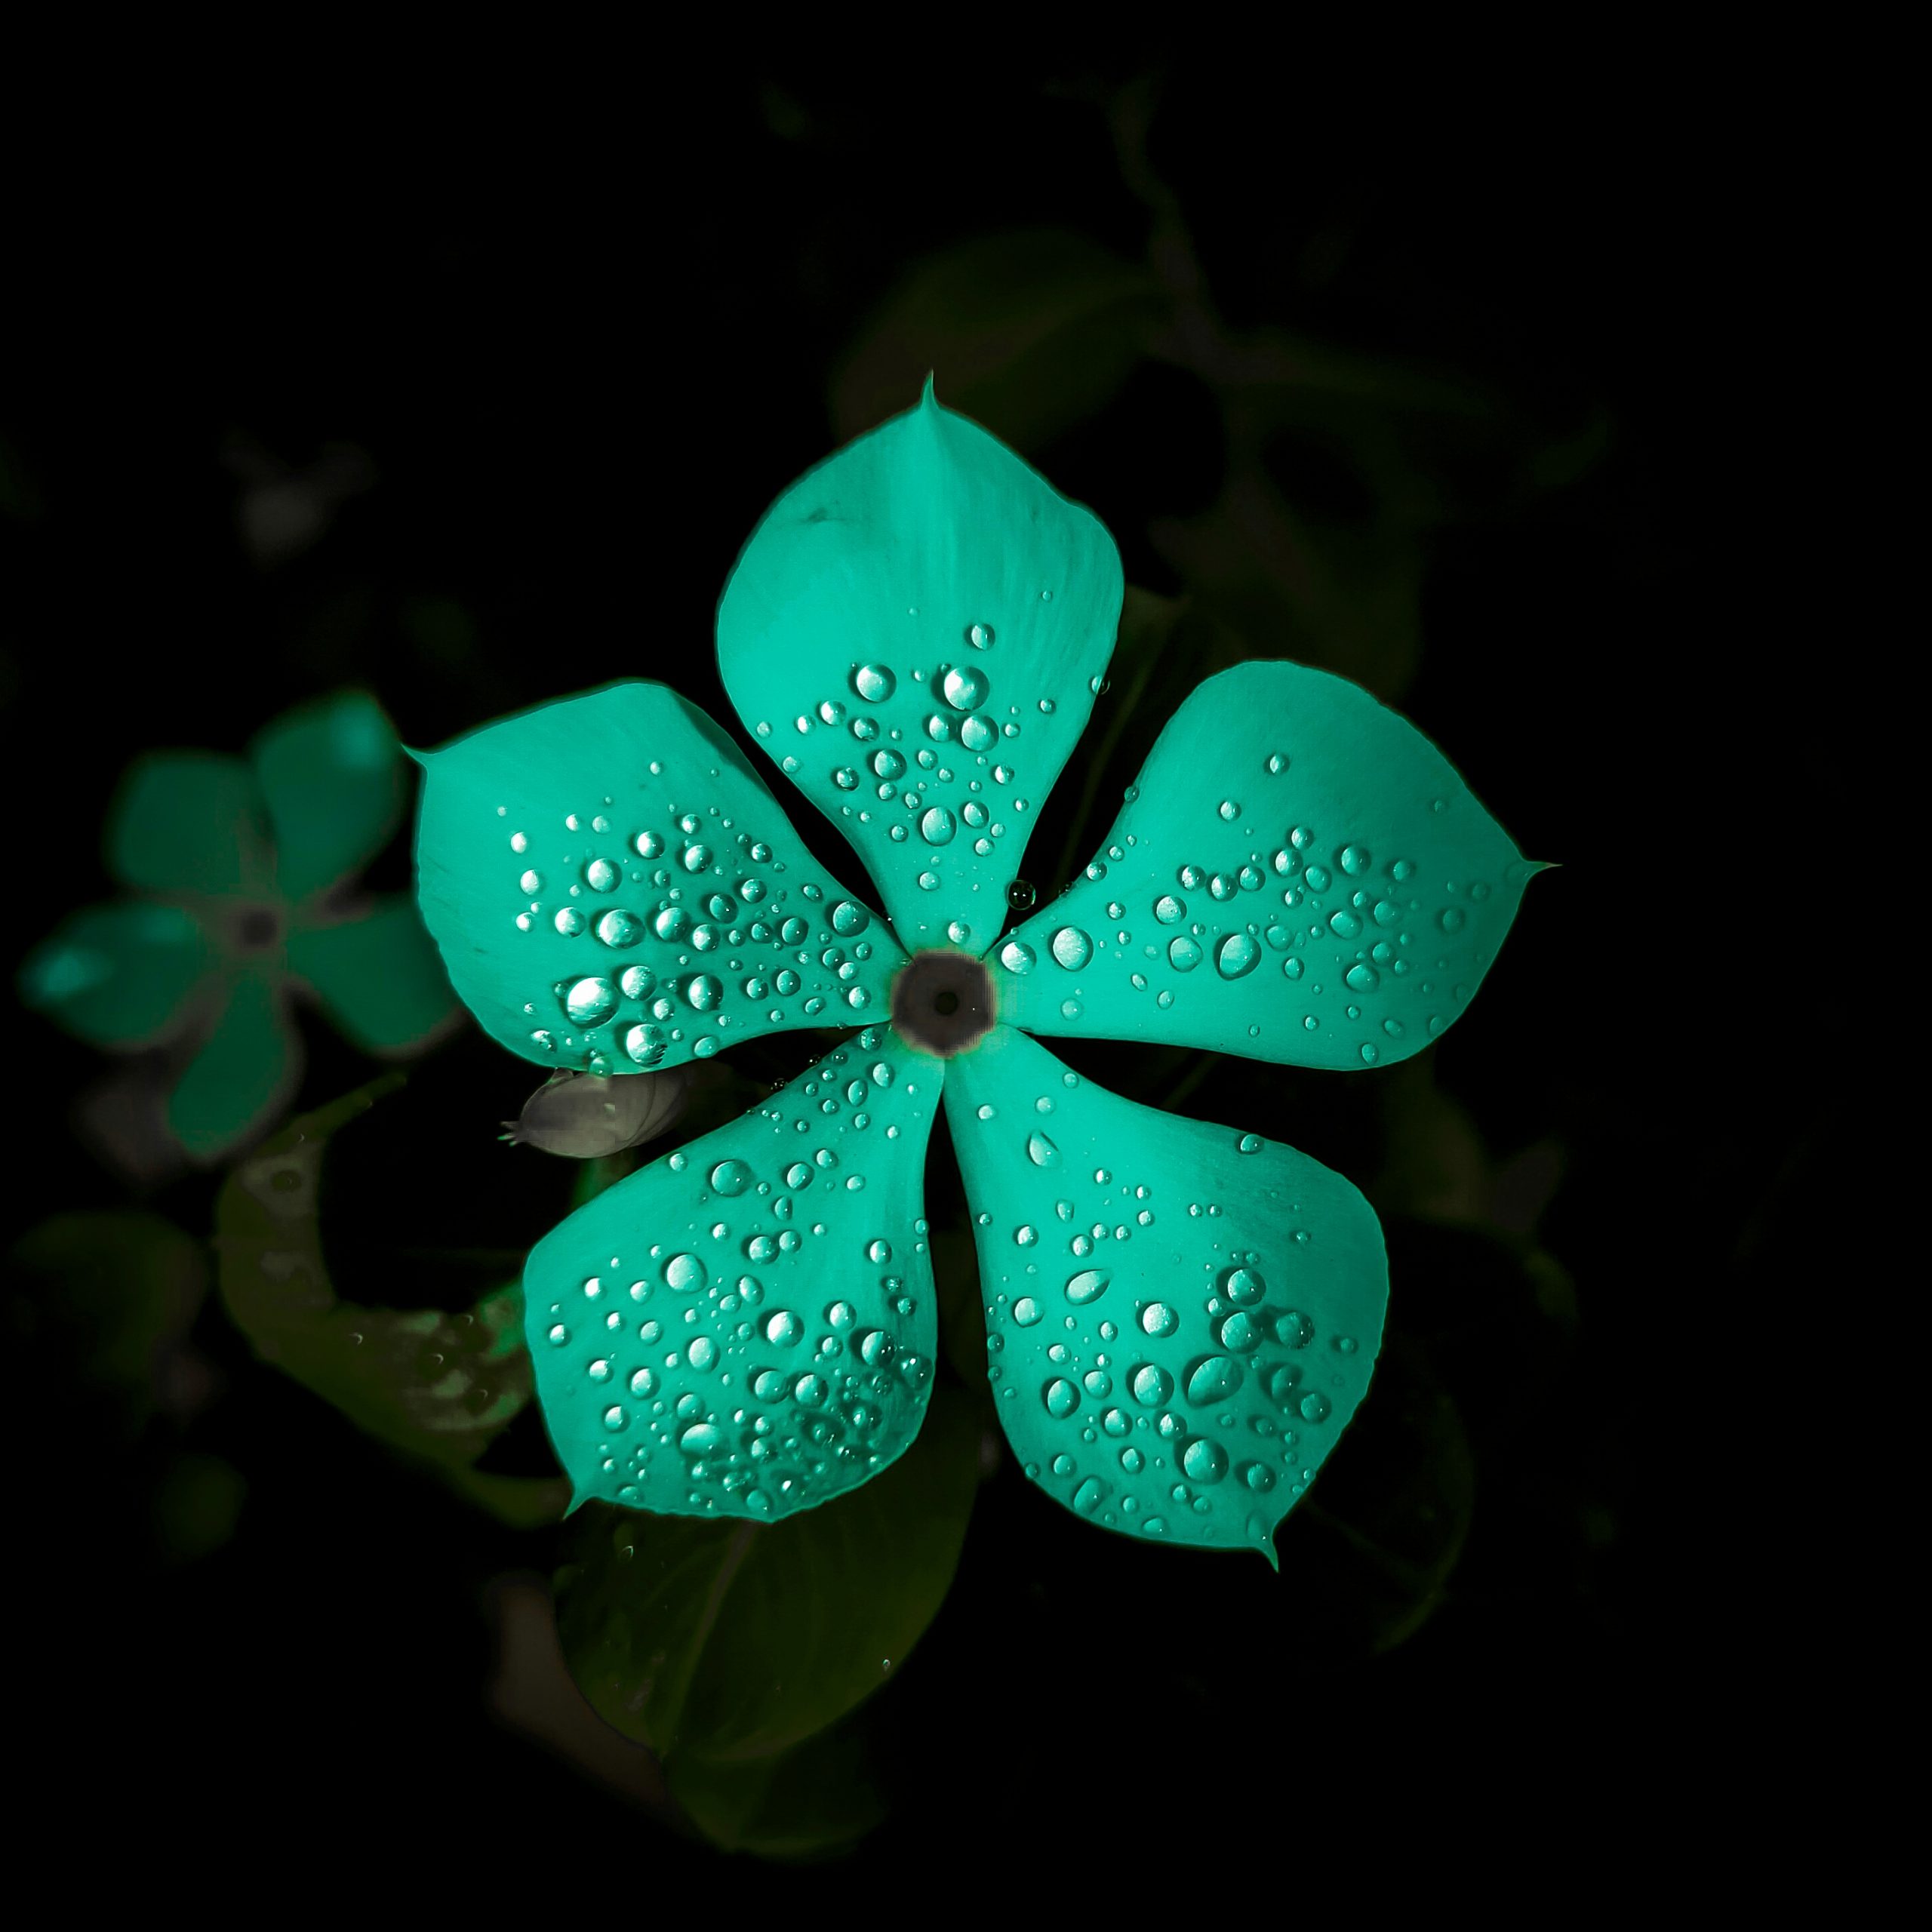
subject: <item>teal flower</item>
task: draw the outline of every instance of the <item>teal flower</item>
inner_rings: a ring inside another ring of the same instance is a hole
[[[354,877],[392,838],[404,812],[405,767],[389,721],[371,697],[349,692],[296,709],[262,731],[245,759],[200,751],[150,752],[132,766],[110,811],[104,841],[109,870],[137,897],[85,908],[72,915],[23,962],[18,986],[23,1001],[95,1046],[126,1049],[174,1044],[193,1053],[165,1105],[167,1126],[192,1158],[216,1161],[261,1131],[287,1103],[300,1082],[301,1045],[288,1016],[292,991],[316,998],[351,1041],[372,1054],[392,1055],[421,1047],[460,1011],[408,896],[356,897]]]
[[[1100,689],[1124,594],[1119,557],[1106,530],[989,435],[933,398],[860,438],[782,495],[740,555],[720,605],[716,643],[724,688],[755,743],[860,852],[885,915],[822,870],[731,738],[663,685],[624,682],[502,720],[427,756],[417,850],[421,905],[459,994],[491,1035],[528,1060],[606,1073],[674,1066],[774,1030],[848,1025],[857,1032],[757,1109],[611,1186],[537,1244],[525,1275],[526,1320],[543,1417],[576,1494],[659,1512],[774,1519],[864,1483],[905,1451],[924,1414],[938,1334],[921,1181],[930,1127],[944,1101],[975,1226],[996,1410],[1028,1475],[1065,1506],[1120,1533],[1263,1552],[1363,1397],[1382,1335],[1387,1273],[1377,1220],[1352,1185],[1291,1149],[1129,1103],[1065,1067],[1033,1034],[1178,1043],[1318,1068],[1386,1064],[1423,1048],[1464,1009],[1503,938],[1532,867],[1414,728],[1343,679],[1289,663],[1248,663],[1204,681],[1171,721],[1084,878],[1001,942],[1029,830]]]

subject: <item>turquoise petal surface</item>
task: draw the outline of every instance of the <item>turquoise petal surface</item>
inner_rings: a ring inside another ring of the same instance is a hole
[[[924,1418],[937,1346],[937,1319],[922,1192],[927,1141],[941,1094],[943,1063],[906,1051],[883,1028],[869,1028],[752,1112],[614,1185],[564,1222],[532,1251],[524,1278],[526,1322],[544,1420],[579,1503],[593,1497],[663,1513],[774,1519],[813,1507],[863,1483],[903,1453]]]
[[[698,709],[663,685],[635,681],[549,704],[497,722],[418,758],[426,770],[416,845],[420,906],[456,992],[490,1035],[528,1061],[609,1075],[672,1066],[773,1031],[860,1024],[883,1014],[900,948],[870,909],[820,870],[731,740]]]
[[[98,1046],[134,1047],[158,1041],[181,1023],[183,1009],[214,963],[214,955],[198,922],[180,907],[161,903],[126,901],[85,908],[69,918],[23,962],[19,983],[22,1001],[78,1037]]]
[[[331,926],[291,931],[288,943],[288,968],[306,983],[346,1036],[365,1051],[379,1054],[399,1051],[420,1044],[448,1020],[459,1004],[412,900],[398,896],[381,900],[365,917]]]
[[[1000,1026],[948,1065],[946,1103],[978,1243],[992,1383],[1002,1426],[1029,1478],[1064,1506],[1112,1530],[1150,1540],[1272,1553],[1272,1531],[1309,1485],[1368,1387],[1388,1297],[1386,1255],[1376,1215],[1349,1181],[1291,1149],[1130,1103],[1082,1078],[1024,1035]]]
[[[126,885],[155,893],[266,898],[272,894],[272,863],[260,795],[250,766],[237,758],[202,752],[161,752],[146,754],[130,767],[109,812],[104,838],[109,869]]]
[[[278,718],[258,736],[250,750],[275,839],[278,889],[289,900],[303,898],[363,868],[386,845],[400,822],[405,801],[406,766],[392,728],[380,706],[368,694],[349,691],[301,706]]]
[[[992,961],[1001,1019],[1039,1033],[1187,1044],[1314,1068],[1341,1069],[1395,1062],[1426,1046],[1465,1010],[1497,952],[1534,871],[1435,746],[1406,721],[1348,680],[1291,663],[1248,663],[1206,680],[1169,721],[1085,878],[1004,941]]]
[[[170,1129],[191,1155],[205,1161],[219,1159],[266,1124],[291,1098],[300,1078],[300,1044],[288,1020],[280,989],[272,975],[245,972],[233,980],[226,1006],[208,1038],[168,1098],[165,1115]]]
[[[861,437],[789,488],[767,513],[738,560],[720,604],[717,631],[719,671],[734,706],[756,742],[860,851],[906,949],[950,943],[982,953],[1004,923],[1007,885],[1019,874],[1034,819],[1084,728],[1115,640],[1124,589],[1113,540],[1092,513],[1062,497],[1021,459],[977,425],[937,404],[929,383],[921,405]]]

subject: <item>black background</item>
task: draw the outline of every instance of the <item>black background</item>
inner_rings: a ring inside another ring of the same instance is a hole
[[[1577,1281],[1582,1342],[1530,1432],[1484,1469],[1473,1537],[1448,1601],[1415,1638],[1370,1666],[1190,1612],[1184,1555],[1149,1584],[1142,1551],[1073,1526],[1006,1465],[982,1491],[955,1596],[892,1690],[881,1738],[900,1801],[862,1855],[869,1870],[933,1883],[1034,1863],[1015,1826],[1076,1851],[1274,1864],[1295,1891],[1287,1838],[1360,1833],[1519,1863],[1565,1846],[1593,1869],[1647,1866],[1755,1773],[1753,1663],[1768,1613],[1739,1547],[1772,1447],[1727,1424],[1752,1334],[1819,1265],[1815,1214],[1846,1162],[1845,1029],[1832,998],[1776,983],[1778,884],[1807,874],[1838,755],[1815,720],[1804,734],[1803,801],[1768,780],[1794,761],[1782,662],[1804,620],[1739,538],[1762,500],[1774,303],[1760,235],[1806,218],[1717,84],[1564,70],[1400,103],[1246,59],[1164,56],[993,71],[920,58],[891,83],[853,66],[772,60],[629,92],[609,72],[556,85],[437,70],[312,94],[288,80],[49,125],[22,213],[0,430],[14,458],[2,677],[21,949],[107,887],[93,844],[113,775],[147,744],[235,746],[288,703],[353,680],[374,688],[412,745],[614,676],[663,676],[724,717],[709,654],[713,606],[738,548],[775,492],[832,447],[827,387],[841,353],[912,260],[954,239],[1044,222],[1139,255],[1147,213],[1121,181],[1097,100],[1137,72],[1161,81],[1152,143],[1224,315],[1481,377],[1560,435],[1607,418],[1602,460],[1538,506],[1447,532],[1428,555],[1421,669],[1401,702],[1529,853],[1563,863],[1537,882],[1480,1002],[1439,1052],[1439,1076],[1499,1152],[1553,1141],[1566,1163],[1539,1237]],[[490,1579],[552,1556],[469,1515],[252,1360],[211,1307],[193,1337],[217,1392],[184,1420],[124,1438],[75,1423],[76,1396],[23,1340],[12,1410],[20,1746],[48,1811],[110,1796],[127,1827],[211,1866],[267,1843],[353,1869],[397,1858],[466,1884],[559,1856],[657,1881],[712,1860],[489,1718]],[[1151,517],[1199,508],[1218,459],[1196,398],[1161,386],[1035,462],[1116,533],[1132,583],[1179,589],[1142,534]],[[224,444],[237,433],[298,464],[339,440],[368,451],[377,477],[310,552],[271,571],[245,555]],[[17,1016],[17,1218],[126,1198],[65,1125],[76,1050]],[[466,1198],[463,1151],[395,1176],[386,1225],[533,1239],[558,1212],[554,1175]],[[238,1468],[248,1493],[233,1540],[187,1566],[169,1561],[149,1518],[164,1469],[184,1444]],[[516,1105],[520,1081],[466,1041],[436,1090],[484,1119]],[[307,1104],[354,1085],[367,1067],[312,1026]],[[144,1197],[198,1233],[213,1189],[192,1177]],[[1149,1649],[1171,1665],[1144,1709],[1111,1687]],[[1239,1716],[1259,1679],[1295,1717],[1264,1737]],[[1347,1118],[1312,1149],[1349,1170]],[[583,1878],[577,1909],[632,1908]],[[1245,1766],[1266,1760],[1285,1782],[1264,1796]]]

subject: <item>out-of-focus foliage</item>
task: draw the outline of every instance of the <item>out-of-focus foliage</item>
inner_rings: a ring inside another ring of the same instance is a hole
[[[217,1203],[216,1240],[220,1294],[229,1313],[261,1357],[329,1401],[368,1433],[433,1466],[460,1491],[511,1524],[531,1527],[558,1518],[568,1500],[568,1485],[555,1480],[496,1476],[471,1466],[531,1397],[531,1371],[523,1343],[519,1284],[505,1285],[463,1313],[371,1308],[339,1297],[323,1257],[319,1220],[325,1157],[331,1137],[402,1083],[395,1073],[295,1121],[233,1171]]]

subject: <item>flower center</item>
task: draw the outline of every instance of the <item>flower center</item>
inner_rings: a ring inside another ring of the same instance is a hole
[[[240,909],[232,918],[230,928],[232,942],[238,953],[255,954],[269,949],[278,943],[282,935],[282,918],[278,908],[257,904]]]
[[[980,961],[963,952],[937,948],[916,954],[896,975],[891,989],[891,1018],[895,1029],[910,1047],[942,1057],[950,1057],[974,1046],[995,1022],[996,1010],[991,977]]]

